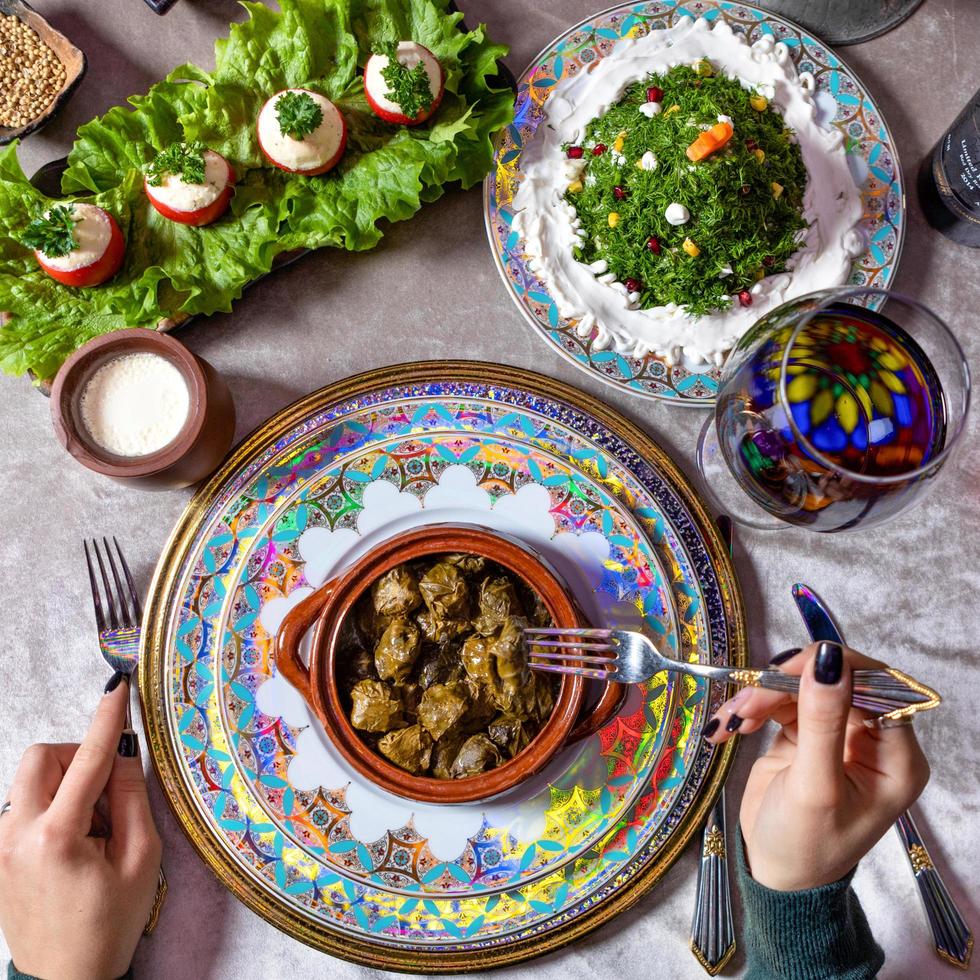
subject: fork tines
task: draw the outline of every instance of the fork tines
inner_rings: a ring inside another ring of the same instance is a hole
[[[142,618],[142,609],[132,575],[116,538],[113,537],[118,567],[108,540],[103,536],[101,550],[97,540],[92,538],[91,545],[99,571],[102,587],[101,594],[88,542],[83,541],[95,612],[97,626],[100,633],[107,629],[133,629],[139,626]],[[106,569],[107,561],[115,589],[110,584],[110,579]]]
[[[591,629],[529,628],[524,630],[524,639],[532,668],[542,671],[583,676],[600,680],[607,679],[616,669],[615,646],[607,641],[612,637],[612,630]],[[567,641],[564,637],[574,638]]]

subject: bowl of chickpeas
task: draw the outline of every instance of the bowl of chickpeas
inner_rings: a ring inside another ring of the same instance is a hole
[[[23,0],[0,0],[0,146],[34,132],[51,120],[68,100],[80,82],[86,70],[85,54]]]

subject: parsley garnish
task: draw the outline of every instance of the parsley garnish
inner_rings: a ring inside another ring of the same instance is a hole
[[[168,174],[177,176],[187,184],[203,184],[205,180],[205,165],[204,154],[206,147],[199,140],[188,143],[184,142],[171,144],[167,149],[158,154],[154,160],[143,168],[151,186],[160,186]]]
[[[53,258],[67,255],[77,247],[77,241],[74,234],[74,227],[77,220],[72,205],[55,205],[46,215],[42,214],[31,222],[21,238],[22,244],[29,248],[41,251],[45,255]]]
[[[274,104],[281,132],[295,140],[300,140],[317,129],[323,121],[323,110],[308,93],[303,92],[285,91]]]
[[[772,109],[759,112],[748,103],[752,93],[720,72],[708,77],[689,67],[681,66],[630,85],[619,102],[588,124],[582,144],[584,168],[580,189],[564,196],[575,208],[586,238],[573,254],[579,261],[590,264],[602,259],[620,283],[632,278],[641,284],[638,306],[644,310],[674,302],[695,317],[730,308],[736,294],[752,287],[759,277],[785,271],[787,259],[799,248],[799,235],[807,226],[802,214],[807,175],[800,151],[781,114]],[[733,119],[734,136],[724,149],[695,165],[687,158],[685,149],[707,126],[715,124],[721,114]],[[661,113],[648,118],[639,111],[651,86],[662,88]],[[690,210],[689,222],[672,227],[665,219],[666,208],[675,201]],[[656,169],[646,170],[636,165],[648,150],[657,158]],[[696,244],[700,254],[693,258],[682,248],[686,237]],[[657,238],[659,253],[648,246],[651,236]],[[621,156],[613,150],[623,132]],[[611,211],[619,216],[613,226],[608,219]],[[783,188],[776,197],[773,183]],[[594,155],[598,143],[606,148]]]
[[[385,45],[380,53],[388,58],[388,63],[380,72],[388,87],[387,96],[401,108],[405,116],[414,119],[431,106],[434,98],[430,88],[429,77],[424,63],[420,60],[411,70],[397,60],[397,44],[391,43]]]

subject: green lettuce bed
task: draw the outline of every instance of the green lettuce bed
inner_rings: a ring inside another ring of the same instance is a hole
[[[279,0],[280,10],[245,2],[250,18],[216,43],[216,64],[212,73],[184,64],[144,95],[129,98],[132,109],[118,107],[80,128],[63,179],[63,192],[106,208],[117,218],[128,242],[124,267],[110,283],[89,289],[73,289],[54,282],[38,269],[32,253],[17,241],[30,219],[51,202],[29,184],[19,165],[14,144],[0,152],[0,309],[10,314],[0,330],[0,369],[49,379],[71,352],[95,335],[126,326],[155,326],[160,320],[229,310],[248,283],[268,271],[277,253],[298,248],[341,247],[358,251],[373,247],[383,235],[379,224],[409,218],[425,203],[439,198],[448,182],[474,186],[491,167],[491,135],[512,119],[512,91],[490,85],[506,47],[490,43],[482,26],[465,34],[459,27],[460,14],[447,12],[447,0]],[[281,89],[298,85],[319,91],[338,104],[349,125],[348,148],[338,168],[323,177],[303,177],[276,170],[262,160],[255,137],[255,119],[266,98]],[[143,193],[140,167],[171,142],[198,139],[230,159],[239,178],[230,213],[210,227],[192,228],[167,221],[154,210]],[[394,127],[376,120],[367,105],[358,68],[383,42],[413,38],[435,52],[446,75],[446,91],[440,108],[428,124],[415,128]]]

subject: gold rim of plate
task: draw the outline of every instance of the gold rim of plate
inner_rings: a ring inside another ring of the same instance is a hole
[[[443,379],[460,382],[497,384],[563,402],[591,416],[649,461],[683,501],[703,539],[719,577],[729,630],[730,663],[743,668],[749,661],[743,602],[730,556],[713,519],[687,478],[659,445],[611,407],[577,388],[529,371],[479,361],[441,360],[390,366],[358,374],[318,390],[278,412],[248,435],[188,504],[167,541],[157,565],[146,602],[139,675],[143,720],[153,765],[171,809],[194,848],[221,883],[266,922],[315,949],[367,967],[417,973],[467,973],[513,964],[560,949],[592,932],[639,901],[660,880],[704,822],[728,774],[736,747],[730,739],[715,754],[700,793],[657,858],[621,889],[561,929],[496,948],[423,951],[367,942],[317,923],[278,902],[275,897],[255,885],[254,880],[214,838],[196,806],[196,798],[184,781],[171,744],[164,686],[164,639],[178,577],[203,517],[231,478],[278,438],[305,419],[335,403],[389,387]]]

